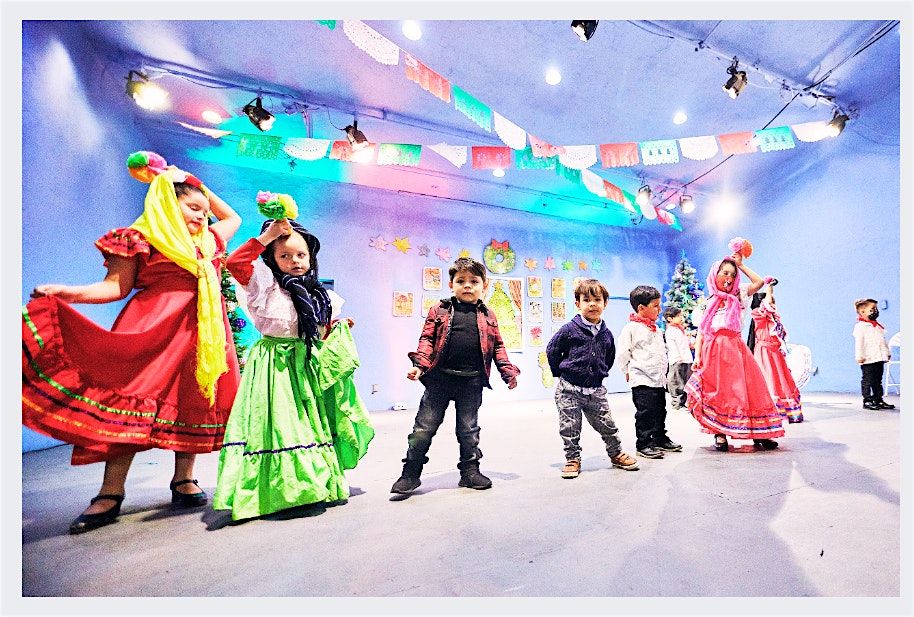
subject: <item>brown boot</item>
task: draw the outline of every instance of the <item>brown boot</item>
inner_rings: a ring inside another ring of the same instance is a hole
[[[576,459],[567,460],[561,472],[562,478],[571,479],[578,477],[579,473],[580,473],[581,461]]]

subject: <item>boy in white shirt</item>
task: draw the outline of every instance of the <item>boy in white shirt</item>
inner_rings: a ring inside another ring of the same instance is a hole
[[[858,315],[857,322],[854,327],[853,334],[855,341],[855,357],[862,370],[861,389],[864,402],[862,407],[869,410],[894,409],[895,405],[884,402],[882,382],[885,363],[891,358],[890,351],[885,339],[885,329],[877,320],[879,313],[875,299],[857,299],[854,304]]]
[[[660,292],[654,287],[640,285],[630,292],[630,303],[635,312],[630,315],[629,322],[623,328],[618,338],[616,362],[632,389],[632,397],[636,410],[635,416],[636,448],[639,455],[648,458],[664,458],[664,452],[677,452],[682,450],[682,446],[673,442],[666,433],[665,424],[666,415],[667,353],[663,335],[656,324],[660,311]]]
[[[693,360],[689,339],[684,330],[684,316],[681,309],[675,306],[670,306],[664,310],[663,314],[667,325],[665,332],[665,337],[669,370],[667,375],[668,389],[674,410],[686,409],[686,398],[685,385],[691,375],[691,367]]]

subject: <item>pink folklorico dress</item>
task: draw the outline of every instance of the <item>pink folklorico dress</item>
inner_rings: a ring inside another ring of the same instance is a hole
[[[736,439],[770,439],[783,436],[782,415],[775,406],[760,368],[742,337],[738,322],[735,329],[729,327],[724,315],[729,302],[739,302],[740,317],[749,304],[744,290],[737,289],[734,282],[734,291],[713,314],[704,316],[711,320],[709,332],[702,334],[701,367],[694,372],[686,385],[688,409],[701,426],[703,431],[714,434],[723,434]]]
[[[756,340],[754,356],[766,380],[771,395],[779,412],[785,415],[790,423],[803,422],[803,416],[799,390],[786,363],[786,332],[775,309],[767,302],[763,301],[760,306],[753,310],[751,315],[755,325],[755,336]]]

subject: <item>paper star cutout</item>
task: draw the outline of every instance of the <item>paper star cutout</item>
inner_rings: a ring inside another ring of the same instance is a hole
[[[562,262],[562,269],[566,271],[569,271],[573,269],[573,264],[570,260],[566,260]]]
[[[402,237],[404,238],[396,238],[392,243],[399,251],[405,254],[412,248],[410,245],[408,238]]]
[[[600,261],[596,259],[592,261],[590,266],[592,271],[599,271],[602,269],[602,265]]]
[[[544,268],[548,270],[554,270],[556,267],[554,258],[550,256],[551,257],[547,257],[545,261]]]
[[[524,263],[526,268],[531,271],[536,269],[538,264],[537,259],[527,258]]]
[[[443,247],[439,247],[434,253],[443,261],[450,261],[450,252],[449,248]]]
[[[472,255],[471,254],[469,250],[465,248],[463,248],[458,255],[459,258],[468,258]]]
[[[588,264],[584,261],[582,260],[578,262],[578,268],[583,271],[587,270]]]
[[[372,238],[369,244],[369,246],[378,250],[386,251],[386,247],[387,243],[380,234],[377,238]]]
[[[430,249],[427,245],[423,244],[422,245],[418,247],[418,252],[420,256],[428,256],[430,251]]]

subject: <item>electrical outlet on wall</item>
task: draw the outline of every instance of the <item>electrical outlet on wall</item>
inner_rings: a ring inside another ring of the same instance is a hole
[[[371,391],[372,394],[379,392],[379,384],[372,384]]]

